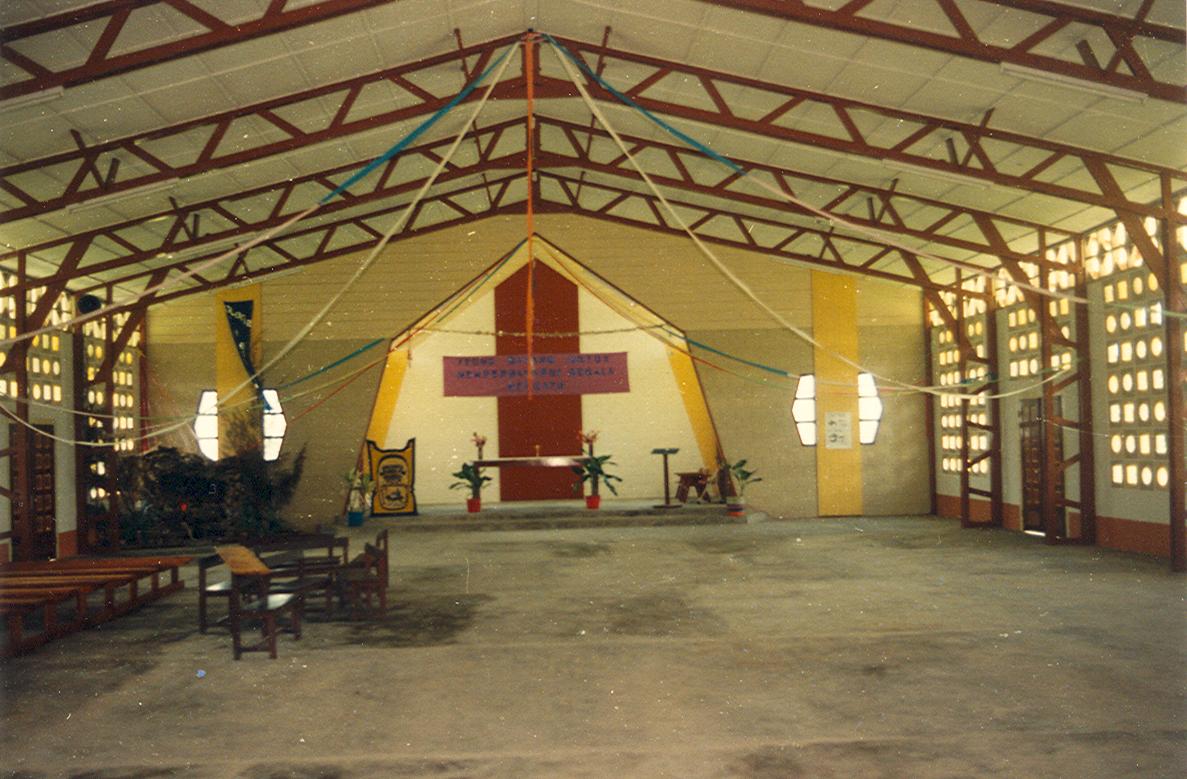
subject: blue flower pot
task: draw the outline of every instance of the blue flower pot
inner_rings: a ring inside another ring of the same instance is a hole
[[[348,511],[347,515],[348,525],[350,527],[361,527],[364,523],[364,511]]]

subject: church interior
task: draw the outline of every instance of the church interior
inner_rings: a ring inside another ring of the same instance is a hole
[[[1187,19],[1173,0],[573,0],[7,0],[0,7],[0,607],[4,620],[0,683],[0,764],[14,776],[1174,776],[1187,761],[1187,450]]]

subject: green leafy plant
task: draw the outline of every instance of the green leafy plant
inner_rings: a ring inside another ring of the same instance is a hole
[[[480,470],[471,463],[465,463],[460,470],[451,474],[455,478],[459,480],[450,485],[450,489],[470,489],[472,499],[479,499],[481,491],[486,484],[492,481],[490,477],[483,475]]]
[[[199,455],[183,452],[171,447],[160,447],[144,454],[121,457],[116,463],[115,506],[124,543],[131,545],[170,545],[198,540],[239,540],[265,538],[289,531],[279,512],[293,497],[303,471],[305,452],[273,462],[265,461],[260,449],[246,449],[239,454],[212,462]]]
[[[572,467],[572,471],[581,477],[581,483],[590,482],[591,496],[598,496],[599,483],[603,483],[614,495],[618,495],[614,485],[615,481],[621,482],[622,478],[605,470],[607,465],[616,465],[611,459],[612,455],[588,456],[583,459],[580,465]]]
[[[730,474],[738,485],[738,492],[739,496],[744,496],[747,485],[762,481],[762,478],[757,476],[757,471],[746,468],[747,463],[747,459],[742,459],[734,463],[727,466]]]

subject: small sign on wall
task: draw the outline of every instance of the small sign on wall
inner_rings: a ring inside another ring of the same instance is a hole
[[[848,412],[827,411],[825,415],[825,424],[824,437],[826,449],[852,449],[852,414]]]

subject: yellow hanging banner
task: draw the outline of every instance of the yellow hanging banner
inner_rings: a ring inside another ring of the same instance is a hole
[[[412,515],[417,513],[415,494],[415,438],[409,439],[403,448],[387,450],[379,448],[375,441],[367,440],[368,461],[374,486],[372,501],[372,515]]]

